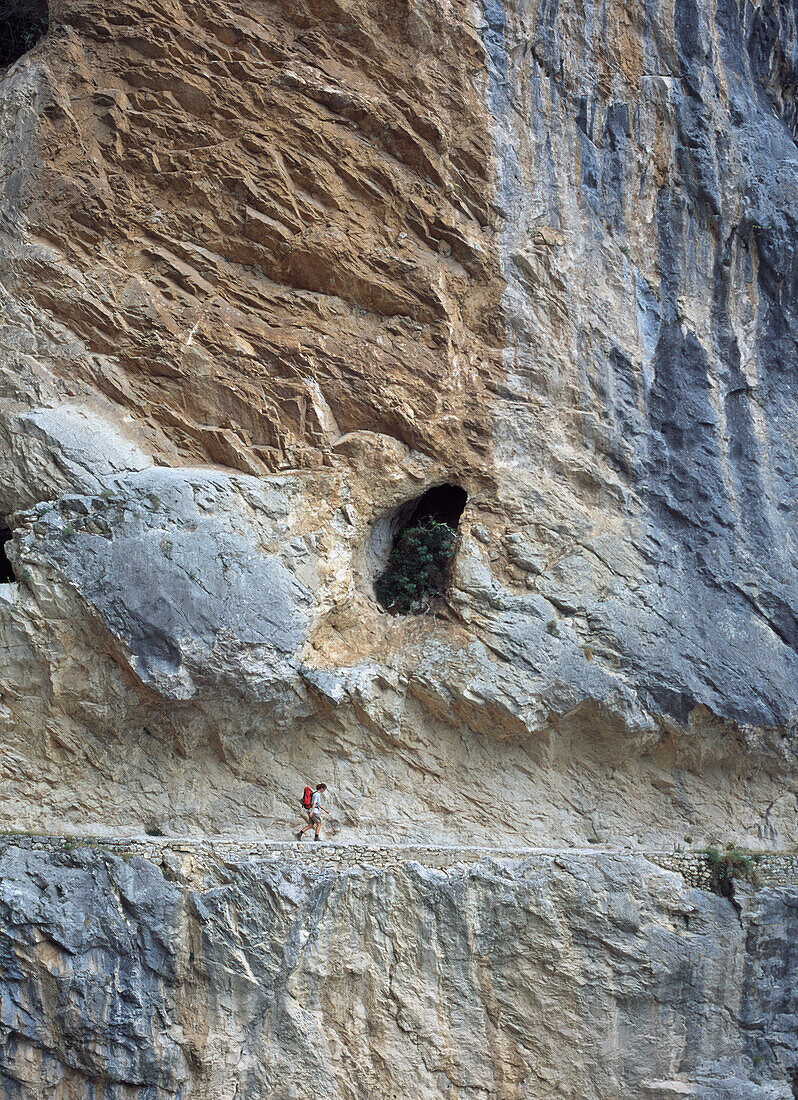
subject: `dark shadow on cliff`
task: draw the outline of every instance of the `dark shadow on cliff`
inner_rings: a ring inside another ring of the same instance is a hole
[[[388,519],[392,542],[390,554],[385,569],[375,580],[375,593],[382,606],[395,613],[405,614],[424,610],[433,599],[442,597],[446,590],[456,547],[456,530],[467,500],[467,493],[457,485],[443,484],[432,488],[398,508]]]
[[[39,0],[0,0],[0,69],[9,66],[31,49],[46,35],[49,25],[49,15],[48,4]]]
[[[0,523],[0,584],[14,582],[16,579],[12,566],[6,554],[6,545],[11,539],[12,533],[6,525]]]

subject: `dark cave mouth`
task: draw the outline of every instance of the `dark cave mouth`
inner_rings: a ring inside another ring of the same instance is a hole
[[[49,28],[49,8],[46,0],[0,0],[0,68],[8,67],[29,51],[46,35]]]
[[[6,545],[12,537],[12,533],[9,527],[0,520],[0,585],[17,581],[11,563],[6,554]]]
[[[433,600],[443,598],[448,587],[457,543],[457,528],[468,499],[466,491],[456,484],[446,483],[434,487],[401,505],[376,525],[377,542],[391,543],[384,569],[374,580],[374,591],[380,606],[394,614],[421,613],[427,609]]]

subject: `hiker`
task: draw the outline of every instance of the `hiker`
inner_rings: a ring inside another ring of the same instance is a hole
[[[326,791],[326,784],[320,782],[317,786],[315,791],[311,793],[309,806],[306,802],[310,788],[305,787],[305,794],[302,801],[303,807],[307,810],[309,823],[300,830],[297,835],[297,839],[301,841],[305,832],[311,828],[315,828],[315,833],[314,840],[320,841],[320,832],[322,820],[321,815],[322,812],[329,813],[321,804],[322,792]]]

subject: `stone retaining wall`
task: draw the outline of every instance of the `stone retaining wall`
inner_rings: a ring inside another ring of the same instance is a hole
[[[754,865],[757,885],[772,887],[798,885],[798,853],[751,852],[747,851],[743,855],[748,856]],[[646,857],[664,869],[676,871],[682,875],[688,883],[695,886],[704,887],[708,885],[712,877],[709,863],[706,856],[700,850],[681,853],[646,853]]]
[[[347,845],[330,842],[292,842],[252,839],[128,837],[98,838],[10,834],[0,835],[0,847],[12,844],[41,851],[71,851],[86,847],[107,851],[122,857],[138,856],[160,865],[183,881],[198,883],[220,865],[262,860],[296,863],[310,867],[343,870],[357,866],[387,868],[417,862],[425,867],[445,870],[458,865],[471,866],[483,859],[520,860],[539,862],[542,867],[563,857],[592,859],[610,857],[615,859],[644,858],[664,869],[679,873],[692,886],[708,888],[712,877],[707,857],[701,850],[664,852],[594,848],[584,849],[500,848],[467,846]],[[798,885],[798,853],[752,852],[745,852],[755,864],[758,885],[771,887]]]

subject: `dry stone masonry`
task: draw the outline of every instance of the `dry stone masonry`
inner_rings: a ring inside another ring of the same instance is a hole
[[[153,863],[186,882],[196,883],[212,878],[217,867],[253,861],[278,864],[295,863],[302,868],[344,871],[359,867],[397,870],[415,862],[427,868],[445,871],[475,865],[483,860],[514,861],[546,867],[564,858],[590,862],[630,858],[631,850],[576,849],[504,848],[455,845],[338,844],[333,842],[323,843],[211,838],[99,837],[27,835],[23,837],[10,834],[0,838],[0,850],[12,847],[43,853],[70,853],[80,849],[107,853],[126,859],[137,857]],[[711,871],[706,853],[702,851],[657,852],[634,850],[634,858],[646,860],[665,870],[677,872],[689,886],[708,889],[711,881]],[[778,853],[765,851],[744,853],[756,867],[756,888],[788,886],[798,888],[798,853]]]

